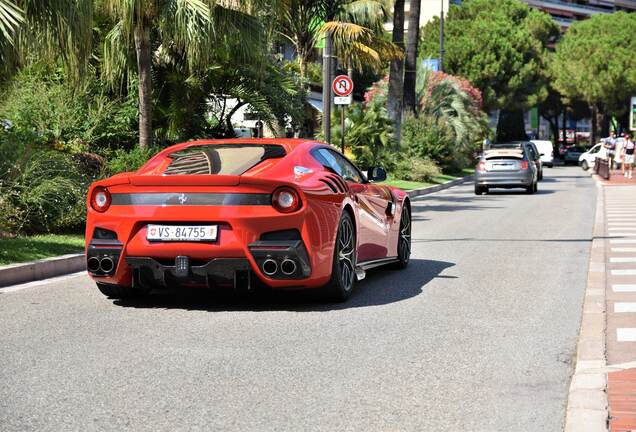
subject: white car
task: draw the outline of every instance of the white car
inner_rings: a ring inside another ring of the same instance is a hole
[[[545,140],[532,140],[531,142],[535,144],[536,147],[541,155],[541,160],[542,164],[551,168],[553,167],[554,161],[553,145],[551,141]]]
[[[594,166],[597,157],[606,158],[606,153],[605,149],[602,144],[603,143],[598,143],[589,150],[579,156],[579,164],[582,168],[582,169],[587,171],[589,168]]]

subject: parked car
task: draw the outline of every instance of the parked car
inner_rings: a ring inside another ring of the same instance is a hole
[[[582,169],[587,171],[589,168],[594,166],[596,158],[600,156],[601,157],[605,157],[605,152],[603,149],[603,144],[599,143],[594,146],[589,150],[585,152],[579,156],[579,164],[582,168]]]
[[[538,175],[538,180],[543,180],[543,164],[541,158],[541,153],[537,148],[534,143],[526,141],[516,141],[518,142],[502,143],[493,144],[489,147],[492,149],[505,149],[524,148],[528,156],[530,161],[534,163],[537,169]]]
[[[584,147],[574,146],[567,149],[564,156],[564,162],[566,165],[571,164],[579,164],[579,159],[582,154],[586,152],[586,150]]]
[[[532,140],[531,142],[535,145],[541,155],[541,159],[542,165],[548,166],[548,167],[552,168],[554,164],[554,152],[553,143],[548,140]]]
[[[566,145],[561,144],[558,149],[559,156],[562,158],[564,158],[566,153],[568,149],[574,146],[574,144],[564,144]]]
[[[493,188],[525,188],[526,192],[530,194],[537,192],[538,188],[538,170],[537,166],[529,155],[529,146],[522,145],[499,148],[491,148],[483,153],[476,168],[474,189],[477,196],[487,192]]]
[[[389,264],[402,269],[408,265],[411,247],[411,214],[409,197],[402,190],[378,183],[386,179],[386,172],[378,167],[370,168],[366,176],[343,155],[327,144],[299,139],[243,139],[203,140],[178,144],[161,151],[135,172],[123,173],[93,183],[88,192],[86,235],[87,271],[104,295],[117,298],[141,295],[156,287],[208,287],[247,290],[259,283],[274,288],[322,288],[335,300],[345,300],[350,294],[356,280],[362,279],[367,269]]]

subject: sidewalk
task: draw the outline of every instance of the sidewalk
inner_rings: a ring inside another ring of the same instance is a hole
[[[607,391],[609,406],[609,421],[610,431],[617,432],[636,430],[636,178],[626,179],[619,173],[613,173],[609,181],[603,181],[604,186],[601,190],[605,197],[606,277],[606,357],[608,370]]]

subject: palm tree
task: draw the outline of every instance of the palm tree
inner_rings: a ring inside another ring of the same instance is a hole
[[[401,140],[401,124],[403,107],[404,85],[404,59],[401,58],[392,60],[390,67],[387,108],[390,118],[394,126],[395,143],[399,148]],[[404,49],[404,0],[396,0],[394,4],[393,19],[393,26],[392,39],[394,44],[400,49]]]
[[[433,73],[420,65],[417,69],[416,97],[418,101],[418,108],[419,118],[427,120],[441,127],[447,127],[452,131],[457,149],[462,150],[468,149],[483,133],[487,125],[487,119],[484,113],[480,111],[471,97],[460,88],[458,84],[449,79],[445,79],[434,85],[430,85],[430,78]]]
[[[250,42],[260,35],[258,23],[240,8],[244,6],[253,7],[254,2],[242,2],[226,0],[222,3],[214,0],[104,0],[105,8],[117,22],[106,38],[104,53],[104,74],[113,83],[122,83],[129,74],[130,64],[134,59],[137,74],[139,99],[139,144],[142,148],[151,144],[153,135],[152,122],[152,76],[153,54],[160,55],[162,51],[175,50],[183,54],[189,72],[207,67],[212,59],[215,44],[229,33],[240,32],[244,43],[236,55],[242,55],[249,51]]]
[[[60,58],[65,62],[73,78],[80,79],[84,68],[91,54],[93,2],[85,0],[0,0],[0,78],[9,76],[21,64],[26,62],[29,56],[33,58],[45,58],[53,60]]]
[[[407,43],[406,48],[404,83],[404,107],[412,113],[416,113],[416,97],[417,63],[417,56],[419,40],[420,18],[421,0],[410,0],[410,7],[408,21]]]
[[[286,12],[281,17],[281,34],[289,39],[294,44],[302,76],[306,74],[306,65],[310,60],[314,49],[324,37],[323,62],[323,127],[326,141],[330,141],[331,83],[331,75],[334,47],[337,55],[348,69],[360,69],[366,65],[379,67],[383,61],[400,55],[400,51],[392,44],[382,38],[382,26],[389,17],[387,0],[286,0]]]

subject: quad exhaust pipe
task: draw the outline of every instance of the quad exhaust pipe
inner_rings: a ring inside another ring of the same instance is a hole
[[[95,274],[108,274],[112,273],[115,268],[115,262],[112,256],[102,256],[104,257],[90,256],[87,261],[87,270]]]
[[[98,258],[96,257],[90,257],[87,262],[87,268],[90,272],[95,273],[99,271],[100,267],[100,262]]]
[[[277,273],[278,269],[278,263],[274,260],[270,258],[268,258],[263,262],[262,267],[263,273],[267,275],[268,276],[272,276]]]
[[[100,261],[100,270],[104,273],[110,273],[114,268],[114,263],[111,257],[107,256],[104,256]]]
[[[281,266],[281,272],[287,276],[289,276],[295,273],[297,268],[296,262],[288,258],[287,258],[282,261]]]

